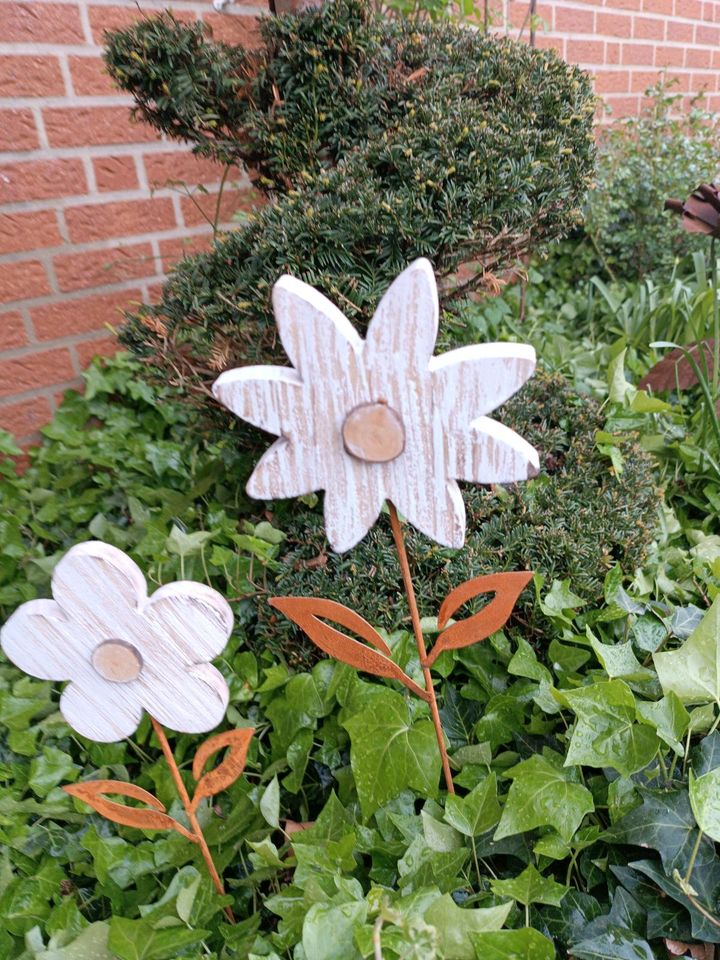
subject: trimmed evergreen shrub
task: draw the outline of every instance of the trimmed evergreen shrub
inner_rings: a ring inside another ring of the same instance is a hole
[[[139,116],[170,136],[192,141],[197,152],[247,169],[271,202],[248,223],[220,239],[211,252],[183,260],[167,284],[161,301],[130,318],[122,339],[162,380],[176,383],[182,391],[206,398],[208,385],[224,367],[277,359],[280,350],[268,299],[272,284],[287,271],[323,290],[362,329],[387,286],[408,262],[421,255],[429,258],[443,281],[443,305],[486,283],[525,252],[565,234],[574,222],[593,167],[593,97],[588,76],[549,53],[505,39],[492,39],[459,25],[385,21],[359,0],[341,0],[299,15],[264,20],[264,48],[252,53],[213,42],[199,25],[183,26],[166,14],[110,36],[106,62],[119,85],[134,95]],[[460,264],[473,261],[477,268],[463,285],[452,280]]]
[[[623,444],[624,470],[617,476],[608,458],[597,450],[595,435],[605,422],[598,402],[575,392],[561,376],[539,373],[494,416],[521,434],[540,451],[540,476],[517,486],[489,488],[466,484],[463,491],[468,516],[466,546],[458,551],[442,548],[408,526],[407,533],[414,580],[421,616],[435,617],[442,601],[452,588],[473,576],[505,570],[530,569],[545,576],[547,582],[569,578],[573,591],[589,602],[602,599],[604,576],[618,562],[629,575],[644,561],[655,528],[661,492],[653,479],[651,457],[630,439]],[[390,630],[410,624],[406,604],[398,601],[399,568],[387,518],[381,520],[358,546],[342,556],[328,551],[320,510],[299,510],[295,503],[287,518],[280,508],[278,522],[288,535],[271,590],[280,595],[324,596],[350,606],[375,625]],[[312,658],[314,649],[291,623],[260,602],[259,606],[258,643],[284,649],[290,659]],[[541,638],[549,625],[535,605],[532,591],[525,591],[515,612],[523,621],[525,636]]]

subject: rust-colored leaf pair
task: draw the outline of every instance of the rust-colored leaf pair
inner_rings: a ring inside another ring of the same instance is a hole
[[[107,819],[119,824],[145,830],[175,830],[191,842],[199,842],[200,838],[166,813],[164,806],[157,797],[135,784],[113,780],[93,780],[64,787],[65,792],[81,800]],[[194,758],[192,772],[197,784],[188,812],[193,815],[202,799],[211,796],[229,787],[243,772],[253,730],[244,728],[224,732],[211,737],[200,746]],[[202,772],[207,760],[224,748],[228,748],[227,754],[217,767],[202,776]],[[141,801],[147,807],[136,807],[107,799],[108,794]]]
[[[299,626],[317,647],[336,659],[373,675],[397,680],[427,702],[430,695],[404,673],[393,660],[390,648],[374,628],[355,612],[334,601],[314,598],[287,597],[270,599],[269,603]],[[486,575],[469,580],[452,591],[444,601],[439,611],[438,626],[442,632],[422,667],[431,667],[441,653],[447,650],[462,648],[484,640],[502,627],[508,619],[520,594],[531,578],[533,573],[524,571]],[[495,593],[494,597],[476,614],[447,626],[448,622],[465,603],[485,593]],[[351,631],[375,648],[374,650],[329,625],[325,620],[330,620]]]

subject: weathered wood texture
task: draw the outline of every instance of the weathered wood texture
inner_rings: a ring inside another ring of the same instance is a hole
[[[488,484],[524,480],[538,471],[536,450],[511,430],[486,415],[510,397],[531,376],[535,365],[535,349],[524,344],[494,343],[468,346],[433,358],[438,329],[438,296],[430,262],[419,258],[396,279],[382,299],[363,340],[343,314],[322,293],[290,276],[281,277],[273,289],[274,311],[282,343],[293,367],[253,366],[225,371],[213,385],[216,398],[241,418],[279,437],[259,462],[248,484],[248,494],[257,499],[288,498],[324,489],[325,524],[331,547],[345,551],[362,539],[375,522],[385,500],[391,500],[410,523],[440,544],[459,548],[465,540],[465,511],[457,479]]]
[[[10,660],[32,676],[55,681],[71,681],[62,694],[60,708],[66,720],[77,732],[91,739],[106,742],[131,736],[140,721],[143,708],[164,725],[181,732],[196,733],[210,730],[222,720],[229,699],[225,679],[209,661],[221,653],[232,630],[233,616],[225,598],[207,586],[193,582],[175,582],[161,587],[148,599],[146,581],[136,564],[118,548],[95,541],[74,546],[56,566],[52,580],[53,599],[26,602],[12,615],[0,633],[1,646]]]

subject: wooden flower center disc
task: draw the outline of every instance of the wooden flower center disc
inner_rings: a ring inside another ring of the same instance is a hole
[[[378,402],[358,405],[347,415],[342,428],[342,434],[346,451],[353,456],[366,462],[379,463],[392,461],[402,453],[405,445],[405,430],[399,414],[385,403]]]
[[[134,646],[121,640],[110,640],[102,643],[93,651],[92,662],[94,668],[103,678],[112,682],[125,683],[136,679],[140,674],[142,667],[142,659],[140,654]]]

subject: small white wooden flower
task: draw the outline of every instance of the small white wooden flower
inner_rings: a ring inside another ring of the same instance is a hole
[[[7,657],[29,675],[48,680],[70,682],[61,695],[60,708],[68,724],[85,737],[106,743],[130,736],[140,723],[143,708],[162,724],[180,732],[199,733],[213,729],[223,718],[228,700],[228,687],[223,677],[209,661],[221,653],[232,630],[233,615],[223,596],[203,584],[181,581],[162,586],[148,599],[145,579],[137,565],[124,552],[107,544],[93,541],[76,545],[58,562],[52,577],[53,600],[32,600],[20,606],[0,631],[0,642]]]
[[[378,305],[364,341],[346,318],[324,295],[294,277],[284,276],[273,287],[273,307],[282,343],[293,367],[251,366],[225,371],[214,384],[214,396],[242,419],[280,437],[259,461],[247,485],[248,494],[257,499],[289,498],[324,489],[324,513],[328,541],[340,553],[357,544],[374,524],[386,498],[419,530],[441,544],[458,548],[465,542],[465,508],[456,479],[481,483],[505,483],[526,479],[538,472],[537,452],[514,431],[485,416],[519,389],[535,369],[535,349],[524,344],[496,343],[468,346],[434,357],[439,311],[435,277],[427,259],[417,259],[393,283]]]

